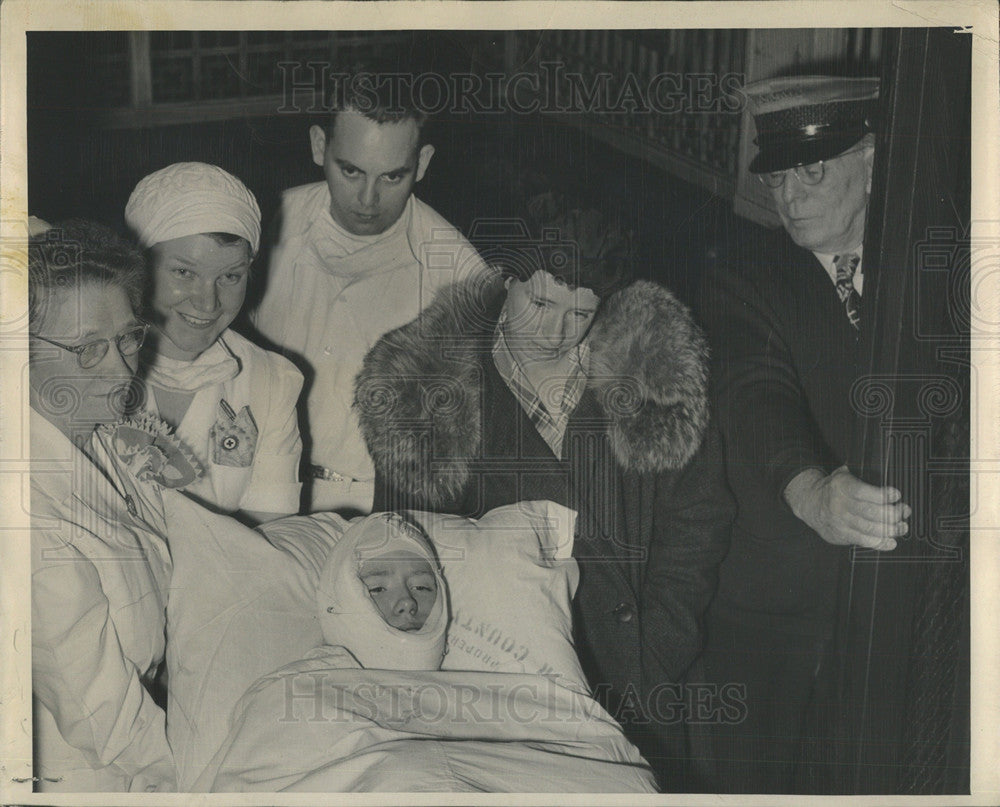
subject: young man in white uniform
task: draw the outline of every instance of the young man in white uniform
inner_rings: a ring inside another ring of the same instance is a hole
[[[413,187],[426,173],[435,149],[421,138],[426,115],[411,103],[405,85],[369,71],[358,71],[340,85],[328,125],[309,128],[313,161],[323,168],[326,181],[293,188],[284,193],[279,239],[272,249],[264,296],[252,319],[260,332],[300,366],[307,378],[307,424],[303,434],[307,457],[305,505],[310,512],[338,509],[351,514],[371,512],[374,470],[351,409],[354,380],[365,354],[383,334],[412,320],[430,301],[439,287],[484,271],[486,266],[465,238],[436,212],[413,195]]]

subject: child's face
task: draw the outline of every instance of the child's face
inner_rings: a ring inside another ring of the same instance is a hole
[[[386,622],[393,627],[405,631],[417,631],[423,626],[437,598],[437,585],[435,576],[428,560],[415,553],[402,550],[388,553],[365,561],[360,572],[361,579]]]

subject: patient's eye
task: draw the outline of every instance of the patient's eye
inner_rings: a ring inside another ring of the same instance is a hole
[[[387,589],[383,586],[379,585],[369,585],[368,588],[369,594],[373,595],[381,593]]]
[[[436,592],[436,581],[433,575],[426,573],[422,573],[408,583],[414,591],[427,592]]]

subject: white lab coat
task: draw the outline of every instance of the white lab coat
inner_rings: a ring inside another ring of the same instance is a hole
[[[163,659],[165,650],[165,608],[171,561],[165,538],[143,521],[130,515],[121,476],[116,485],[43,416],[31,411],[32,681],[34,697],[35,773],[42,791],[79,791],[174,790],[175,769],[165,730],[165,715],[139,680]]]
[[[306,363],[313,375],[307,401],[310,447],[309,460],[351,479],[369,483],[369,498],[374,470],[352,408],[354,380],[366,354],[382,335],[414,319],[442,287],[485,271],[485,264],[466,239],[428,205],[411,195],[399,220],[382,236],[347,254],[329,212],[330,195],[325,181],[287,190],[283,198],[281,236],[271,252],[266,292],[252,319],[260,332],[294,358]]]
[[[232,330],[226,330],[220,337],[239,363],[240,370],[232,379],[198,389],[175,433],[197,458],[205,473],[201,478],[183,490],[197,500],[220,512],[255,511],[290,514],[298,513],[301,486],[298,475],[302,448],[296,406],[304,379],[291,362],[276,353],[263,349]],[[237,414],[247,405],[259,431],[252,459],[246,464],[228,465],[215,462],[211,429],[220,418],[219,405],[223,398]],[[147,411],[159,415],[154,396],[146,394]]]

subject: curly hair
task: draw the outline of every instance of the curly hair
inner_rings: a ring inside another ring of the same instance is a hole
[[[537,270],[543,270],[571,288],[585,287],[603,300],[628,283],[632,274],[632,237],[616,216],[595,209],[576,206],[572,199],[548,190],[531,198],[527,203],[527,224],[534,250],[525,250],[524,245],[517,245],[519,254],[506,257],[501,253],[497,262],[503,276],[526,282]],[[532,253],[536,258],[525,260],[525,253]]]
[[[70,219],[56,224],[43,233],[29,239],[28,253],[29,261],[29,331],[37,334],[44,325],[50,294],[55,290],[76,290],[90,283],[123,290],[134,310],[138,310],[142,300],[145,275],[145,259],[138,247],[104,225],[84,219]]]

